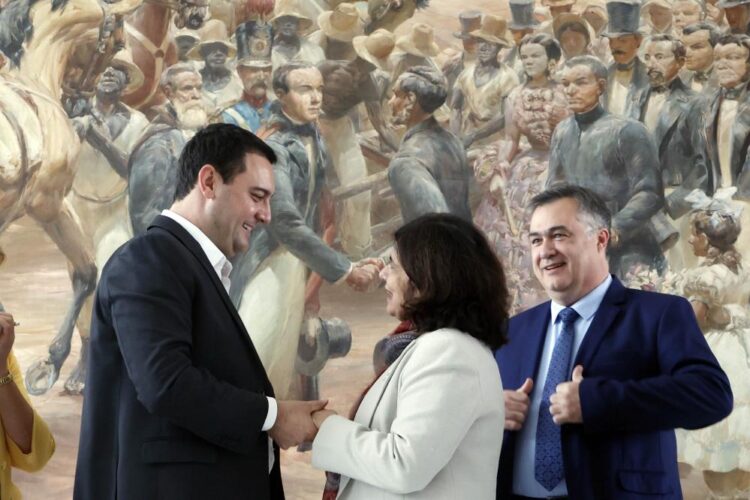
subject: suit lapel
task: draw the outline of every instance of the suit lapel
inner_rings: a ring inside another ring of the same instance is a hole
[[[668,98],[658,120],[656,129],[654,134],[660,155],[661,156],[663,148],[667,146],[665,139],[676,124],[678,119],[682,113],[682,107],[687,102],[683,100],[681,91],[673,91]]]
[[[739,101],[736,118],[732,126],[732,142],[731,163],[732,185],[736,185],[737,178],[745,160],[750,132],[750,124],[746,115],[750,112],[750,103],[748,103],[748,95],[746,90]]]
[[[527,377],[535,380],[538,369],[547,331],[551,316],[549,301],[537,307],[543,308],[543,314],[538,314],[532,315],[527,328],[513,339],[523,344],[523,348],[516,351],[519,357],[519,361],[517,371],[518,376],[517,380],[520,385]],[[527,356],[522,354],[527,352]]]
[[[585,374],[586,367],[590,365],[602,341],[608,334],[611,326],[619,314],[626,299],[626,291],[623,285],[617,278],[613,276],[613,280],[600,305],[587,332],[576,356],[574,365],[583,365]]]
[[[709,114],[707,118],[706,137],[706,141],[709,157],[711,164],[711,176],[709,188],[712,193],[718,186],[718,180],[720,175],[718,135],[717,133],[718,125],[718,118],[721,100],[721,91],[717,90],[713,96]]]
[[[254,360],[262,367],[262,362],[237,311],[219,278],[216,272],[211,265],[205,253],[196,240],[179,224],[168,217],[162,216],[158,216],[149,227],[158,227],[167,231],[175,237],[191,252],[207,275],[207,279],[211,282],[224,305],[237,326],[237,330],[243,341],[248,347]],[[273,388],[264,370],[262,370],[267,387]],[[272,389],[269,394],[272,395]]]

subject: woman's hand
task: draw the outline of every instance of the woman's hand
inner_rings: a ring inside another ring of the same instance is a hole
[[[312,418],[315,425],[319,430],[325,420],[325,419],[332,415],[337,415],[336,411],[325,409],[324,410],[320,410],[312,414]]]
[[[0,376],[7,374],[8,370],[7,364],[7,360],[13,346],[15,337],[15,322],[13,317],[10,313],[4,312],[0,312]]]

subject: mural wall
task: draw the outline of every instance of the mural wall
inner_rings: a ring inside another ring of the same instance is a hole
[[[331,0],[0,0],[0,302],[19,319],[17,349],[29,393],[58,436],[58,455],[40,478],[18,475],[22,492],[70,497],[93,292],[99,271],[119,245],[145,231],[152,217],[171,205],[177,159],[186,141],[207,123],[228,122],[255,132],[284,153],[293,173],[284,179],[285,221],[270,239],[264,230],[254,231],[250,252],[234,263],[231,294],[280,397],[329,398],[343,414],[372,377],[372,346],[394,326],[383,310],[372,261],[388,249],[392,232],[405,222],[427,212],[450,212],[472,220],[483,230],[506,267],[516,313],[546,299],[530,268],[526,204],[546,186],[564,182],[587,186],[603,196],[612,212],[611,270],[631,286],[680,294],[691,300],[708,341],[733,382],[736,409],[721,429],[679,435],[686,484],[692,492],[706,492],[702,471],[719,474],[750,468],[747,436],[737,434],[736,423],[750,403],[743,376],[750,363],[750,289],[742,257],[750,256],[750,182],[749,7],[741,2],[686,0],[613,1],[587,0],[503,1],[387,0],[347,3]],[[323,480],[302,450],[285,452],[285,479],[290,498],[316,498]],[[291,84],[323,91],[295,101],[288,91]],[[739,488],[748,477],[734,474],[723,482]]]

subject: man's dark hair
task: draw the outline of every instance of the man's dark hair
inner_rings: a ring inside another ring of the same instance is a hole
[[[703,30],[708,31],[709,35],[709,42],[712,46],[712,47],[716,45],[722,35],[722,34],[717,25],[711,22],[707,21],[703,21],[689,24],[683,28],[683,35],[689,35]]]
[[[741,47],[745,48],[749,51],[748,56],[748,61],[750,61],[750,36],[743,34],[725,34],[720,37],[716,44],[717,45],[728,45],[735,44]]]
[[[531,44],[536,44],[540,45],[545,49],[546,55],[549,60],[559,61],[562,55],[561,47],[558,41],[548,33],[533,33],[528,35],[524,36],[520,44],[520,47]]]
[[[589,55],[580,55],[572,58],[566,61],[564,67],[567,68],[571,68],[580,65],[588,67],[594,74],[596,79],[599,80],[603,79],[607,81],[608,75],[606,66],[596,57]]]
[[[196,133],[184,147],[180,156],[177,175],[174,201],[181,200],[193,189],[197,181],[199,171],[204,165],[209,164],[215,168],[225,183],[231,183],[235,176],[245,171],[244,156],[249,153],[256,153],[262,155],[272,163],[276,163],[276,155],[271,147],[252,133],[237,126],[229,124],[218,123],[209,125]]]
[[[684,45],[681,41],[670,35],[666,34],[656,34],[651,36],[650,36],[647,43],[670,42],[673,54],[676,59],[684,59],[686,56],[686,50]]]
[[[542,192],[532,198],[527,207],[530,215],[538,208],[555,202],[562,199],[575,199],[578,205],[578,213],[584,216],[587,220],[582,222],[590,226],[592,230],[604,229],[611,230],[611,213],[603,199],[596,193],[586,188],[580,186],[568,184],[556,184]]]
[[[288,79],[288,75],[293,71],[301,69],[306,69],[315,68],[315,65],[307,62],[297,61],[286,63],[278,67],[272,74],[272,87],[275,94],[284,93],[288,93],[290,89]]]
[[[422,110],[426,113],[432,113],[443,105],[447,97],[447,82],[442,72],[431,67],[422,65],[409,68],[399,77],[397,85],[399,89],[405,92],[413,92]]]
[[[444,328],[455,328],[481,341],[494,351],[506,342],[509,299],[503,267],[483,234],[471,223],[451,214],[428,214],[413,220],[400,228],[395,234],[395,246],[398,258],[416,293],[406,297],[403,306],[405,318],[413,322],[418,333],[425,333]]]

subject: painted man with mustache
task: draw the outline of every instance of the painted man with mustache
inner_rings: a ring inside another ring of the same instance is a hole
[[[547,186],[562,183],[575,184],[590,189],[603,198],[613,215],[612,226],[613,239],[609,252],[610,266],[614,273],[623,276],[633,266],[640,264],[663,271],[665,263],[659,244],[650,224],[651,218],[663,207],[664,201],[658,154],[652,136],[644,125],[632,119],[615,115],[604,110],[599,100],[606,88],[606,67],[594,56],[578,56],[567,61],[562,71],[561,82],[573,115],[558,124],[551,141]]]
[[[154,218],[172,204],[179,157],[186,142],[200,129],[208,123],[208,117],[202,96],[202,79],[200,74],[190,63],[178,63],[166,69],[161,79],[161,87],[167,98],[167,103],[157,108],[157,114],[134,148],[129,161],[129,184],[128,189],[130,217],[134,235],[139,235],[144,233]]]
[[[629,116],[644,123],[653,135],[658,150],[665,195],[665,210],[678,226],[680,238],[667,254],[672,270],[679,270],[687,264],[694,264],[692,248],[686,243],[690,233],[689,221],[686,216],[691,209],[691,204],[684,199],[693,189],[708,190],[708,173],[704,139],[702,132],[705,100],[689,88],[678,75],[685,62],[686,49],[680,41],[669,35],[652,35],[646,44],[644,58],[651,86],[637,94]],[[665,233],[662,238],[671,236]]]

